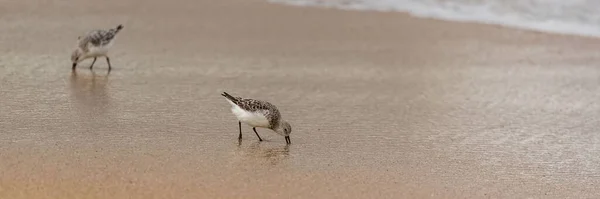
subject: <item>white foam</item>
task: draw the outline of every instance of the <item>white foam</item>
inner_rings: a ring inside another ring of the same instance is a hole
[[[473,22],[502,25],[511,27],[556,33],[600,37],[600,0],[267,0],[271,2],[300,6],[312,6],[327,7],[351,10],[393,11],[406,12],[418,17],[433,18],[455,21]]]

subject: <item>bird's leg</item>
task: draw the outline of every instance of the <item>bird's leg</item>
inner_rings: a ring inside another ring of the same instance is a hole
[[[241,140],[242,138],[242,136],[241,123],[239,120],[239,135],[238,139]]]
[[[258,133],[257,132],[255,127],[253,127],[253,129],[259,139],[259,141],[263,141],[262,140]]]
[[[106,57],[106,60],[108,64],[108,65],[109,68],[107,69],[111,70],[111,66],[110,59],[107,55]]]
[[[286,144],[289,144],[287,145],[291,144],[291,141],[289,136],[285,136]]]
[[[92,63],[89,68],[92,69],[95,62],[97,58],[95,56],[94,59]]]

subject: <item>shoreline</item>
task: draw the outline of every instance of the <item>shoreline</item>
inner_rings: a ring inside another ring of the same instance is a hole
[[[518,24],[509,24],[501,22],[494,22],[478,21],[474,19],[455,19],[447,17],[440,17],[421,14],[414,13],[414,11],[398,10],[380,10],[364,8],[362,9],[345,8],[333,6],[304,5],[298,5],[288,2],[274,2],[266,0],[269,3],[289,6],[296,7],[314,9],[337,10],[353,12],[368,12],[391,13],[399,13],[407,15],[412,18],[425,19],[448,22],[453,23],[462,23],[478,25],[491,26],[499,26],[499,27],[517,30],[522,30],[537,33],[542,33],[560,36],[569,36],[582,37],[590,39],[600,39],[600,35],[597,34],[595,35],[591,33],[578,33],[566,31],[548,30],[532,27],[527,27],[526,25]]]

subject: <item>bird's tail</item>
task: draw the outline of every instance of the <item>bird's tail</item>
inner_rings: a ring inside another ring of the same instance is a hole
[[[238,99],[225,92],[224,91],[221,95],[223,96],[232,102],[237,103]]]
[[[118,25],[114,30],[116,35],[116,33],[117,33],[122,29],[123,29],[124,26],[120,24],[121,25]]]

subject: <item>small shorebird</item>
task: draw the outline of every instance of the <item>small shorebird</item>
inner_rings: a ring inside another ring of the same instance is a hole
[[[79,62],[89,58],[95,58],[90,66],[91,70],[98,56],[99,57],[105,57],[108,64],[109,70],[111,70],[110,58],[107,56],[109,50],[113,44],[116,36],[119,31],[123,29],[123,25],[116,26],[118,27],[107,30],[93,30],[89,32],[85,35],[78,37],[78,42],[77,49],[75,49],[71,56],[71,60],[73,64],[72,69],[74,70]]]
[[[256,130],[256,127],[268,128],[281,135],[284,136],[287,144],[291,144],[290,135],[292,130],[290,124],[286,121],[282,120],[280,113],[277,107],[268,102],[257,100],[238,97],[234,97],[225,92],[221,93],[232,106],[232,112],[237,117],[240,131],[238,139],[242,140],[241,122],[253,127],[253,129],[260,141],[263,141]]]

